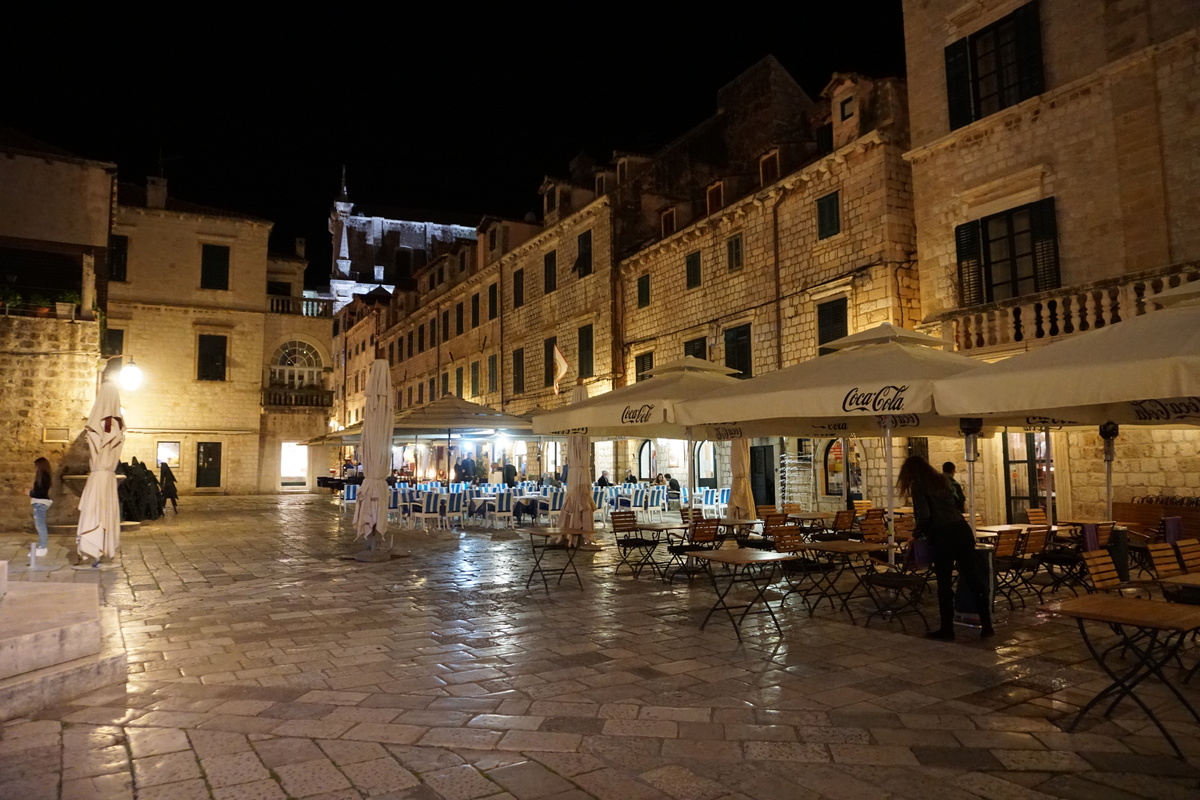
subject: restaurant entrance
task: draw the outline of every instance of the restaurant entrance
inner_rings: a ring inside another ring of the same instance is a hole
[[[1011,523],[1023,523],[1027,522],[1026,509],[1045,506],[1043,499],[1046,486],[1046,434],[1042,432],[1014,431],[1006,429],[1003,439],[1003,446],[1006,504],[1006,522]]]

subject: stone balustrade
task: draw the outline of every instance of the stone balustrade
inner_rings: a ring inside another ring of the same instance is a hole
[[[318,318],[333,318],[333,300],[299,297],[269,296],[269,309],[271,313],[287,314]]]

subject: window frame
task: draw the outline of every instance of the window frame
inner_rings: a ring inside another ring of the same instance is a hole
[[[513,369],[513,395],[524,394],[526,390],[525,383],[525,347],[513,349],[511,356]]]
[[[836,190],[815,199],[817,220],[817,240],[820,241],[834,237],[842,232],[840,220],[840,191]]]
[[[744,240],[742,232],[739,232],[728,237],[726,241],[727,271],[732,272],[736,272],[742,270],[744,263]]]
[[[513,282],[512,289],[513,295],[513,308],[516,309],[522,307],[525,301],[525,291],[524,268],[519,268],[514,271],[512,276]]]
[[[208,382],[228,382],[229,336],[222,334],[198,333],[196,341],[196,380]],[[221,348],[221,353],[219,361],[215,363],[206,363],[205,345],[206,341],[211,345],[215,345],[216,340],[220,340]],[[220,377],[215,377],[218,372],[218,366]]]
[[[557,250],[552,250],[543,255],[543,294],[547,295],[553,292],[557,289]]]
[[[689,290],[701,287],[703,282],[702,277],[702,260],[701,251],[697,250],[685,255],[685,289]]]
[[[201,262],[200,289],[218,291],[230,291],[230,277],[231,251],[230,246],[210,243],[201,243]],[[211,259],[218,255],[223,253],[222,264],[214,264]],[[222,285],[210,285],[210,283],[219,283]]]
[[[644,273],[638,277],[636,285],[637,307],[639,309],[648,307],[651,303],[651,277],[649,273]]]
[[[654,369],[654,351],[652,350],[636,354],[634,360],[635,383],[650,377],[647,373]]]
[[[593,261],[592,236],[592,230],[588,229],[577,235],[577,257],[573,269],[580,279],[592,274],[594,269]]]
[[[706,336],[701,336],[683,342],[683,348],[685,358],[690,355],[699,358],[704,361],[708,361],[708,344]],[[701,354],[694,352],[699,345]]]
[[[1043,93],[1045,89],[1045,70],[1039,6],[1037,0],[1033,0],[1004,16],[947,46],[944,50],[946,95],[950,131],[958,129]],[[983,95],[983,85],[993,76],[998,80],[995,90]],[[996,56],[990,71],[986,76],[981,70],[988,54]]]
[[[823,356],[837,351],[821,346],[849,334],[849,298],[846,294],[835,297],[827,297],[816,304],[817,342],[817,356]],[[837,326],[837,312],[840,304],[841,326]],[[838,327],[837,331],[826,331],[831,327]]]
[[[724,360],[724,366],[739,371],[731,377],[746,379],[753,377],[753,332],[751,322],[724,329],[723,334],[725,347]],[[744,344],[744,354],[741,348]],[[744,362],[744,367],[740,365]]]
[[[543,388],[552,388],[554,384],[554,379],[556,370],[555,366],[554,351],[557,345],[557,336],[553,336],[543,339]]]

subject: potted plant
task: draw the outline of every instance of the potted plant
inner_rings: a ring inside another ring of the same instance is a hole
[[[14,288],[10,286],[2,286],[0,289],[0,304],[4,305],[5,314],[8,314],[11,307],[19,306],[23,300],[21,294]]]
[[[49,317],[53,301],[45,295],[40,293],[32,293],[28,299],[28,305],[32,307],[33,315],[40,317]]]
[[[61,319],[67,319],[74,320],[77,306],[81,301],[80,293],[73,291],[61,292],[55,303],[56,311],[56,316]]]

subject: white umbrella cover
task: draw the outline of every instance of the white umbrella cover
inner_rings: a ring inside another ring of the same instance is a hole
[[[592,499],[590,479],[589,450],[589,438],[586,434],[576,433],[569,436],[567,446],[566,463],[569,467],[567,477],[567,485],[561,517],[561,526],[568,529],[585,530],[584,543],[590,544],[594,543],[594,512],[596,508]],[[572,393],[572,403],[581,402],[588,399],[586,386],[576,386]]]
[[[365,413],[362,437],[359,450],[364,479],[358,493],[353,522],[357,538],[364,538],[373,533],[384,534],[387,528],[387,505],[388,489],[386,481],[390,466],[393,413],[390,373],[387,360],[377,359],[371,365],[367,383]]]
[[[114,558],[119,550],[120,528],[120,510],[116,472],[125,437],[125,425],[120,407],[119,393],[115,382],[107,381],[102,384],[85,429],[85,435],[89,453],[90,470],[79,503],[80,515],[77,528],[77,549],[79,553],[97,560],[104,556]]]
[[[748,439],[740,438],[731,441],[731,465],[732,477],[730,499],[727,507],[726,516],[731,519],[753,519],[757,516],[749,477],[750,473],[750,444]]]

